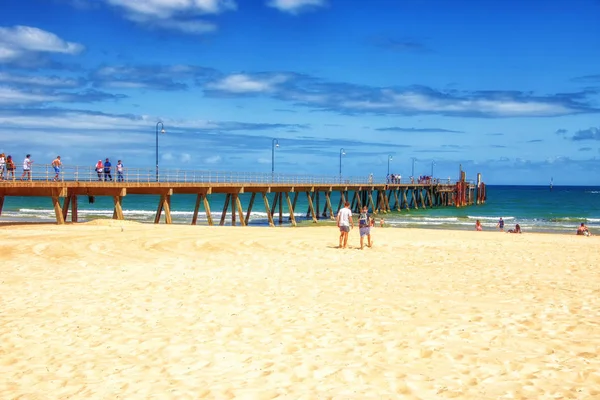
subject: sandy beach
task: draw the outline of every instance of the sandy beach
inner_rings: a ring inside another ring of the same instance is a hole
[[[337,228],[264,228],[169,226],[108,221],[76,225],[1,226],[0,306],[0,399],[415,399],[600,399],[600,236],[555,235],[375,228],[373,249],[358,250],[358,229],[350,232],[350,249],[337,249]]]

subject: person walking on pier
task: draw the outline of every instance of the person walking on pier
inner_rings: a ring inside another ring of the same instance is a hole
[[[4,180],[4,175],[6,163],[6,158],[5,153],[1,153],[0,156],[0,180]]]
[[[62,161],[61,163],[61,158],[62,157],[58,156],[53,160],[52,165],[53,169],[54,167],[55,175],[53,181],[58,181],[59,179],[59,175],[61,171]]]
[[[118,182],[122,182],[123,180],[123,170],[124,172],[122,161],[120,160],[118,160],[118,162],[116,166],[117,176],[117,180]]]
[[[97,171],[98,181],[102,181],[103,168],[103,164],[101,160],[99,160],[96,165],[95,168],[96,173]]]
[[[111,169],[112,165],[107,157],[104,163],[104,180],[107,181],[112,181]]]
[[[27,154],[23,162],[23,173],[21,177],[21,182],[25,176],[27,181],[28,179],[28,181],[32,179],[31,175],[31,171],[32,163],[33,163],[30,158],[30,154]]]
[[[343,208],[338,212],[337,219],[337,225],[340,231],[339,248],[347,248],[348,234],[350,229],[354,227],[352,216],[352,212],[350,209],[350,203],[346,201]]]
[[[6,161],[6,171],[7,169],[6,178],[8,180],[12,174],[12,179],[15,180],[15,172],[14,172],[16,168],[14,162],[14,161],[11,155],[8,155]]]

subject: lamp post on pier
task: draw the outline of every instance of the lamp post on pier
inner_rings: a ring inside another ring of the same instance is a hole
[[[416,158],[412,157],[411,160],[412,158],[412,171],[411,175],[414,180],[414,174],[415,164]]]
[[[340,148],[339,163],[339,172],[340,184],[342,181],[342,156],[346,154],[344,148]]]
[[[159,132],[159,124],[161,127],[160,134],[165,134],[166,132],[164,128],[164,124],[160,121],[156,123],[156,180],[158,183],[159,179],[159,163],[158,148],[159,140],[158,142]]]
[[[274,177],[274,171],[275,161],[274,157],[275,153],[275,148],[277,147],[278,149],[279,145],[278,139],[274,138],[272,140],[272,181]]]
[[[433,180],[434,172],[434,166],[436,165],[435,160],[432,160],[431,167],[431,177]]]
[[[393,160],[393,156],[390,154],[388,155],[387,166],[387,174],[389,178],[390,170],[390,161]]]

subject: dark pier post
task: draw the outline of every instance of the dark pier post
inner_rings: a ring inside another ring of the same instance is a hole
[[[327,190],[329,191],[326,191],[326,204],[330,214],[330,219],[333,220],[335,219],[331,203],[331,195],[332,191],[331,190]]]
[[[256,195],[256,192],[252,192],[248,207],[246,214],[245,220],[245,224],[248,225],[250,216],[251,215],[251,211],[253,207]]]
[[[262,192],[263,202],[264,200],[265,210],[268,217],[269,225],[269,226],[273,227],[274,226],[273,217],[270,210],[269,201],[267,196],[265,192]]]
[[[285,194],[286,200],[288,207],[289,213],[289,217],[293,226],[297,226],[294,214],[294,209],[292,205],[292,201],[291,200],[288,192],[286,190]]]
[[[310,192],[306,192],[309,206],[309,210],[312,216],[313,222],[316,223],[317,221],[316,215],[315,212],[313,205],[313,201],[311,197]]]
[[[231,194],[227,192],[226,196],[222,212],[220,220],[219,225],[222,226],[224,225],[226,216],[231,198]]]

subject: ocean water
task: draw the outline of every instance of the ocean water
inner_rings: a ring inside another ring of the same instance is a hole
[[[550,232],[573,233],[580,222],[585,222],[593,233],[600,232],[600,187],[555,186],[551,192],[548,186],[487,186],[487,202],[483,205],[475,205],[461,208],[444,207],[402,211],[376,215],[377,219],[383,218],[388,226],[399,228],[406,227],[473,230],[476,219],[480,220],[485,230],[494,229],[500,216],[506,221],[505,229],[511,228],[519,222],[524,232]],[[50,198],[22,197],[6,197],[0,221],[55,222],[54,212]],[[126,219],[142,222],[153,222],[159,196],[145,195],[129,195],[123,198],[123,211]],[[96,197],[94,203],[90,204],[87,197],[81,195],[78,202],[80,222],[103,218],[111,218],[113,211],[112,197]],[[191,223],[195,201],[195,195],[174,195],[171,199],[172,218],[174,223],[185,224]],[[257,196],[250,218],[250,225],[268,225],[267,216],[262,199]],[[224,203],[225,195],[210,195],[210,203],[213,220],[218,225]],[[306,196],[300,193],[295,214],[298,221],[309,220],[306,214],[308,207]],[[250,199],[250,194],[242,194],[240,198],[245,212]],[[207,224],[206,216],[202,207],[197,224]],[[332,204],[335,212],[339,199],[339,193],[332,193]],[[289,225],[287,205],[284,198],[284,225]],[[321,208],[325,203],[325,197],[321,195]],[[226,224],[231,224],[230,213],[226,219]],[[278,206],[274,218],[278,222]],[[272,205],[272,193],[268,199]],[[327,218],[321,222],[326,224]]]

